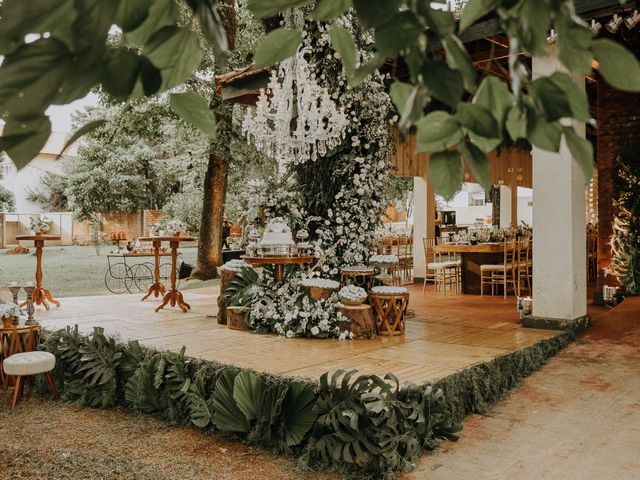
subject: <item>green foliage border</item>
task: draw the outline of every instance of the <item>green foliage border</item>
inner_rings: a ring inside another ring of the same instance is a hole
[[[422,397],[431,405],[427,411],[426,426],[418,434],[422,447],[430,450],[436,447],[441,438],[456,439],[457,425],[470,413],[485,413],[528,376],[536,371],[575,339],[574,331],[566,331],[557,336],[540,341],[526,348],[503,355],[455,373],[437,381],[419,386],[408,384],[396,388],[398,402],[390,405],[392,409],[401,409],[412,399]],[[273,386],[274,390],[293,383],[306,384],[313,389],[316,400],[333,401],[335,408],[349,396],[344,379],[352,376],[356,372],[335,372],[330,384],[291,377],[267,374],[222,363],[186,357],[183,349],[180,353],[159,351],[141,346],[136,342],[120,343],[109,337],[102,337],[96,342],[101,354],[109,363],[108,350],[122,352],[117,354],[163,363],[165,388],[159,391],[156,407],[164,402],[165,410],[128,407],[137,412],[154,414],[172,424],[185,426],[195,423],[179,392],[184,392],[192,384],[201,383],[195,388],[209,388],[211,397],[215,397],[213,387],[227,371],[235,375],[250,373],[266,385]],[[79,334],[61,350],[59,340],[60,333],[43,330],[40,349],[53,350],[59,357],[54,377],[63,399],[79,404],[103,408],[127,408],[125,382],[135,374],[130,368],[116,368],[116,375],[124,378],[101,378],[96,381],[90,378],[89,366],[81,367],[79,362],[82,355],[87,356],[86,348],[78,347],[91,336]],[[322,423],[317,420],[301,442],[293,446],[274,443],[273,435],[264,435],[264,425],[256,424],[254,429],[246,434],[219,431],[211,421],[201,428],[208,433],[215,431],[231,436],[243,442],[280,452],[302,456],[308,465],[323,469],[339,469],[377,478],[393,478],[397,471],[410,468],[417,457],[411,457],[405,452],[394,456],[393,463],[382,455],[367,464],[345,460],[323,459],[317,446],[327,434],[327,422]],[[364,409],[370,416],[364,420],[368,425],[375,424],[380,411],[366,406],[366,402],[375,400],[370,392],[384,381],[376,376],[362,376],[355,381],[369,377],[371,387],[362,398]],[[188,366],[185,379],[179,380],[171,361],[182,357]],[[72,365],[76,372],[72,374],[60,370],[61,365]],[[48,389],[41,380],[38,385],[43,394]],[[371,431],[381,437],[385,435],[383,423],[379,432]],[[90,390],[103,382],[107,389]],[[412,429],[405,418],[404,431]],[[396,382],[395,377],[390,374],[384,379]],[[162,382],[159,378],[153,378],[151,383]],[[346,452],[348,445],[354,442],[344,442]],[[342,376],[342,382],[332,381]]]

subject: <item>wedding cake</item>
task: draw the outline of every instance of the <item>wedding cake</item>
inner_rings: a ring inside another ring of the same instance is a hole
[[[294,245],[292,233],[289,227],[282,218],[278,217],[271,220],[266,226],[262,239],[259,244],[259,247],[266,247],[289,246]]]

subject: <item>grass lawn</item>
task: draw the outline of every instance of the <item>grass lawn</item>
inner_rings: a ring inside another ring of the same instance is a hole
[[[43,286],[51,291],[54,298],[94,295],[107,295],[112,293],[105,287],[105,275],[108,267],[106,254],[114,247],[102,246],[98,256],[94,247],[90,246],[60,246],[58,247],[45,247],[43,254]],[[15,281],[23,283],[29,281],[35,282],[35,273],[36,263],[34,247],[29,247],[30,253],[25,255],[5,255],[6,250],[0,250],[0,285],[5,285]],[[179,249],[183,260],[192,265],[196,263],[197,247],[187,247]],[[204,282],[195,280],[187,282],[183,280],[180,285],[180,290],[213,285],[217,280]],[[154,261],[151,257],[133,261]],[[170,262],[170,257],[164,257],[161,263]]]

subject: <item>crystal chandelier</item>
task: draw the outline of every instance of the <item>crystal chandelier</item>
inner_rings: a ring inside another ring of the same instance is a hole
[[[277,160],[281,166],[290,162],[301,163],[308,160],[315,161],[340,144],[345,135],[348,119],[342,108],[338,109],[326,89],[319,86],[304,56],[310,52],[310,46],[300,47],[294,56],[281,62],[277,70],[272,70],[270,80],[266,89],[261,89],[255,109],[247,109],[242,125],[243,131],[249,142],[255,145],[260,151]]]

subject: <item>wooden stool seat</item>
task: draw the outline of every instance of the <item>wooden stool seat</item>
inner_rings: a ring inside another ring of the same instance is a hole
[[[407,310],[409,299],[409,292],[397,293],[377,293],[372,291],[369,295],[375,318],[377,331],[378,335],[386,335],[390,336],[403,335],[405,331],[405,317]]]

